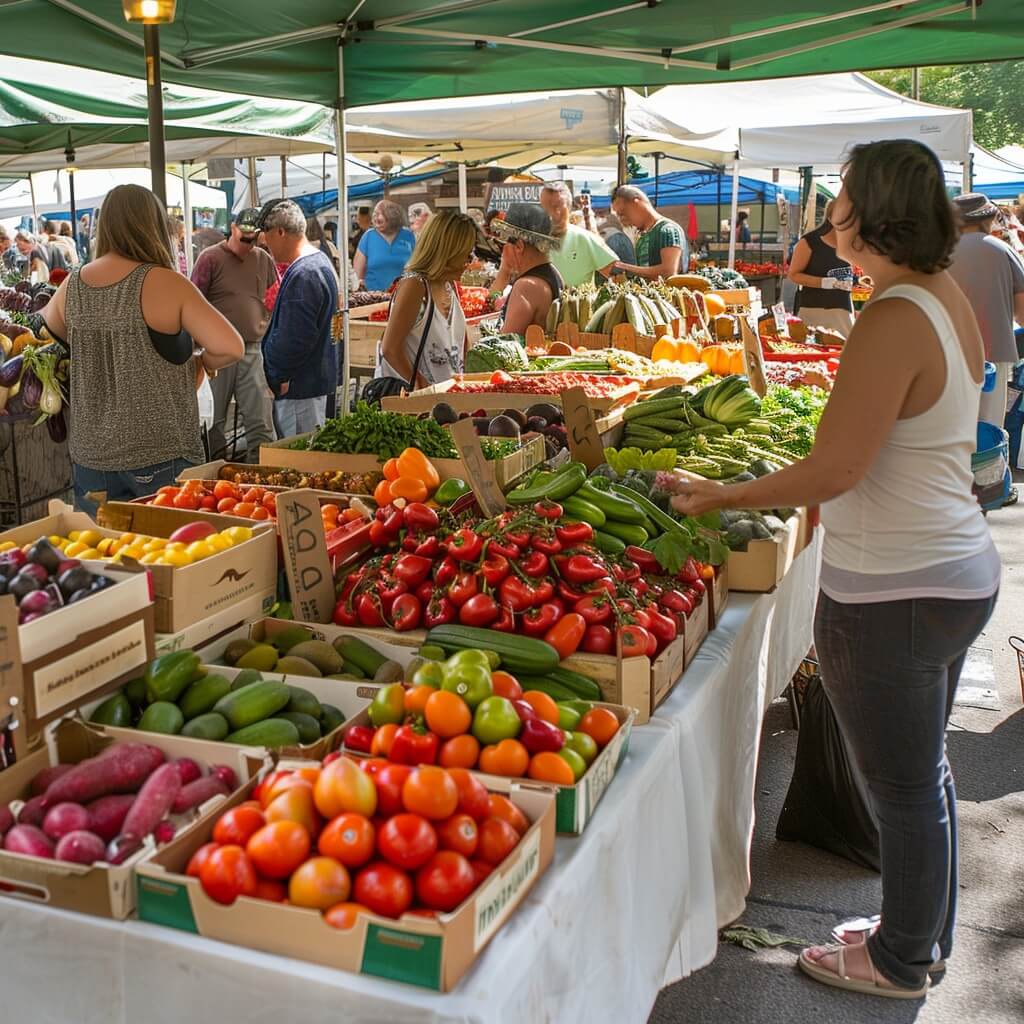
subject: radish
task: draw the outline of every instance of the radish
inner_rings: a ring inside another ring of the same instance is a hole
[[[123,863],[143,847],[142,840],[130,835],[120,835],[107,845],[104,859],[112,865],[116,866]]]
[[[87,865],[103,859],[105,855],[105,849],[103,841],[94,833],[83,830],[76,830],[63,835],[56,847],[55,856],[57,860]]]
[[[226,765],[214,765],[211,769],[211,773],[219,778],[227,787],[229,791],[233,791],[238,785],[236,774],[233,769]]]
[[[42,796],[36,796],[27,801],[18,813],[18,824],[36,826],[38,827],[42,825],[46,810],[45,798]]]
[[[89,829],[91,822],[90,812],[84,807],[78,804],[64,802],[48,809],[41,828],[51,840],[58,841],[69,833]]]
[[[179,758],[174,763],[178,771],[182,785],[185,786],[194,781],[202,777],[202,772],[199,765],[192,758]]]
[[[156,826],[153,832],[154,840],[159,844],[164,844],[169,842],[174,838],[176,831],[175,825],[169,819],[165,819]]]
[[[107,843],[120,833],[125,818],[135,799],[134,795],[128,794],[119,794],[101,797],[86,805],[90,815],[89,830],[101,837]]]
[[[17,853],[53,859],[54,847],[50,839],[38,828],[31,825],[19,824],[12,827],[7,833],[4,839],[4,850],[13,853]]]

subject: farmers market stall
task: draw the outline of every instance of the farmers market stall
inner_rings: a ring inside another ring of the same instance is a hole
[[[741,914],[749,884],[748,857],[753,825],[753,792],[761,719],[766,704],[782,690],[808,647],[820,547],[817,539],[798,556],[783,583],[771,595],[734,595],[717,629],[649,725],[632,733],[628,755],[583,835],[557,839],[554,862],[453,993],[440,994],[248,950],[136,921],[113,922],[20,902],[5,902],[0,948],[9,976],[20,981],[5,988],[5,1007],[18,1018],[74,1019],[82,1024],[146,1020],[169,1022],[274,1017],[313,1021],[328,1013],[368,1020],[455,1022],[566,1020],[645,1021],[661,986],[702,967],[716,955],[717,929]],[[60,985],[48,966],[61,963]]]

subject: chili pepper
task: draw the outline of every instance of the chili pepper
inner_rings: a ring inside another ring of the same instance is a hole
[[[544,636],[544,640],[558,651],[561,660],[568,658],[578,649],[585,633],[587,624],[582,616],[574,612],[570,612],[561,618]]]
[[[653,639],[647,630],[637,625],[629,624],[618,628],[618,639],[621,649],[621,657],[625,658],[639,656],[646,656],[649,646],[649,641]]]
[[[431,580],[426,580],[416,588],[415,593],[422,605],[426,606],[434,596],[435,590],[435,585]]]
[[[394,554],[389,553],[382,557],[380,561],[380,568],[387,568],[391,565],[395,558]]]
[[[432,764],[436,763],[439,741],[439,737],[426,729],[425,725],[417,724],[406,724],[399,727],[395,735],[387,758],[394,763],[412,765]]]
[[[605,623],[612,618],[613,610],[613,601],[609,595],[602,593],[597,595],[589,595],[578,601],[574,607],[574,612],[581,615],[585,620],[588,626]]]
[[[525,548],[530,544],[531,538],[530,532],[520,528],[513,531],[506,531],[504,535],[504,539],[507,543],[514,544],[520,548]]]
[[[462,562],[475,562],[479,559],[483,546],[483,540],[475,531],[468,528],[462,528],[455,533],[449,544],[449,553]]]
[[[435,564],[433,575],[435,586],[439,588],[445,587],[453,581],[458,576],[459,570],[458,564],[455,559],[450,556],[446,556],[441,562]]]
[[[511,609],[502,605],[499,609],[499,615],[497,619],[489,625],[489,629],[509,633],[514,633],[516,630],[516,623]]]
[[[637,579],[641,576],[641,569],[634,564],[630,563],[628,568],[616,563],[612,565],[612,572],[615,579],[620,582],[626,583],[631,582]]]
[[[363,575],[360,571],[359,573],[354,573],[346,577],[338,594],[339,600],[348,598],[358,584],[363,579]]]
[[[654,555],[645,549],[636,545],[628,545],[625,550],[626,557],[643,571],[647,573],[659,573],[661,569],[660,565]]]
[[[489,549],[487,556],[481,563],[480,572],[488,586],[496,586],[509,575],[509,561],[505,556],[498,554],[492,554]]]
[[[557,586],[558,594],[571,606],[575,606],[576,603],[587,596],[582,590],[575,589],[564,580],[560,579]]]
[[[488,627],[499,617],[499,608],[493,597],[488,594],[476,594],[461,604],[459,611],[459,621],[464,625],[478,627]]]
[[[581,650],[591,653],[604,654],[612,653],[614,649],[614,637],[612,631],[607,625],[596,624],[588,626],[580,646]]]
[[[436,594],[425,608],[423,618],[423,624],[426,628],[430,629],[440,625],[446,625],[456,620],[456,608],[446,596]]]
[[[524,721],[518,739],[531,755],[542,752],[557,752],[562,749],[565,739],[563,731],[551,723],[537,718]]]
[[[437,558],[440,553],[440,541],[436,535],[432,535],[420,541],[419,542],[414,553],[419,556],[433,560]]]
[[[533,588],[535,604],[540,604],[551,600],[555,595],[555,589],[554,585],[550,579],[545,578],[533,584]]]
[[[345,746],[351,750],[364,753],[370,753],[373,739],[375,733],[375,729],[369,726],[364,726],[360,725],[351,727],[347,732],[344,739]]]
[[[563,616],[564,612],[561,604],[551,601],[528,609],[522,617],[520,623],[522,632],[527,636],[540,637],[547,633]]]
[[[693,606],[689,597],[685,594],[677,590],[672,589],[664,591],[658,600],[660,605],[664,608],[672,612],[682,613],[686,615],[692,612]]]
[[[533,510],[536,515],[542,518],[552,520],[557,520],[561,518],[563,514],[563,507],[556,502],[544,499],[534,503]]]
[[[522,550],[514,543],[503,543],[496,539],[491,539],[488,545],[487,552],[488,556],[496,555],[500,555],[510,560],[519,559]]]
[[[394,577],[399,581],[405,584],[408,589],[413,590],[429,578],[433,563],[428,557],[407,553],[399,557],[395,563],[393,571]]]
[[[556,537],[565,548],[580,544],[584,544],[592,539],[594,534],[593,527],[585,522],[574,522],[556,527]]]
[[[358,597],[355,606],[359,624],[368,627],[375,627],[384,625],[384,615],[380,599],[376,594],[364,593]]]
[[[537,597],[536,587],[514,575],[510,575],[500,582],[499,591],[499,598],[502,605],[507,607],[514,613],[522,612],[540,603]]]
[[[403,521],[410,530],[429,532],[436,530],[440,523],[437,513],[431,507],[419,502],[410,502],[403,511]]]
[[[562,545],[552,531],[546,529],[546,531],[534,533],[530,538],[530,544],[534,551],[538,551],[550,556],[557,554],[562,550]]]
[[[532,577],[539,577],[543,576],[547,573],[549,566],[549,559],[543,552],[537,551],[531,551],[518,562],[518,568],[526,575]]]
[[[448,588],[448,597],[456,607],[460,607],[480,592],[475,572],[461,572]]]
[[[390,613],[392,628],[397,632],[409,631],[419,627],[422,615],[422,606],[418,597],[410,593],[406,593],[399,596],[392,605]]]
[[[706,592],[706,585],[702,579],[699,578],[688,583],[688,587],[702,595]]]
[[[572,555],[564,564],[559,566],[565,579],[571,584],[584,583],[603,578],[606,574],[605,567],[594,560],[590,555]]]

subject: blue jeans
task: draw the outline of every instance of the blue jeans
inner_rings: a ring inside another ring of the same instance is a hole
[[[179,474],[195,464],[183,458],[170,461],[142,468],[120,471],[104,471],[73,464],[73,479],[76,508],[95,518],[98,506],[108,501],[130,501],[136,498],[152,495],[161,487],[174,485]]]
[[[967,650],[989,620],[996,598],[971,600],[919,599],[863,604],[842,604],[821,593],[817,606],[814,633],[822,680],[858,771],[864,780],[880,835],[882,887],[881,927],[868,940],[869,953],[878,971],[895,984],[919,989],[933,960],[951,955],[958,883],[955,787],[945,749],[945,731]]]

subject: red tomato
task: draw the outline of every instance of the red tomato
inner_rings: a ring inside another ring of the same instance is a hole
[[[213,850],[200,869],[199,877],[203,889],[210,898],[222,904],[232,904],[239,895],[254,895],[257,885],[257,875],[251,860],[241,846],[232,844]]]
[[[380,854],[393,865],[404,870],[414,870],[426,863],[438,848],[438,836],[431,824],[423,817],[417,814],[405,813],[393,816],[382,826],[377,835],[377,843]]]
[[[475,878],[475,885],[479,886],[487,876],[493,872],[493,866],[482,860],[478,859],[474,859],[470,861],[470,865],[473,870]]]
[[[203,845],[193,854],[188,863],[186,870],[186,875],[199,878],[201,867],[214,851],[219,848],[219,843],[211,842]]]
[[[412,766],[384,763],[373,775],[377,790],[378,804],[377,808],[378,813],[389,816],[402,812],[404,808],[402,801],[402,789],[412,770]]]
[[[322,769],[315,785],[314,792],[316,807],[324,817],[330,819],[344,812],[356,812],[371,818],[376,809],[377,795],[373,778],[364,772],[351,760],[342,757]]]
[[[199,499],[194,493],[182,492],[173,497],[172,503],[175,508],[189,510],[195,510],[199,508]]]
[[[416,874],[416,893],[420,902],[432,909],[444,912],[453,910],[466,899],[476,886],[476,876],[470,863],[463,855],[452,850],[442,850],[434,855]]]
[[[257,883],[256,889],[252,895],[255,898],[273,902],[282,902],[287,899],[287,888],[282,882],[270,879],[260,878]]]
[[[370,913],[368,908],[358,903],[352,902],[339,902],[324,912],[324,918],[327,924],[341,930],[348,930],[356,924],[359,914]]]
[[[302,824],[293,820],[277,820],[269,823],[252,835],[246,846],[246,851],[259,873],[268,879],[286,879],[308,856],[311,846],[310,834]]]
[[[484,819],[490,815],[488,793],[484,785],[473,775],[468,770],[461,768],[449,768],[448,773],[456,785],[459,795],[457,810],[468,815],[478,822]]]
[[[501,863],[505,858],[519,842],[519,835],[515,828],[506,821],[495,817],[489,817],[479,827],[479,840],[478,851],[479,857],[488,863],[495,866]]]
[[[232,844],[244,847],[253,834],[263,827],[266,823],[263,813],[251,807],[235,807],[225,813],[215,824],[213,830],[213,837],[214,841],[223,845]]]
[[[438,839],[440,848],[453,850],[467,858],[471,858],[475,853],[478,843],[478,831],[476,823],[472,817],[463,813],[458,813],[438,825],[437,830]]]
[[[294,905],[318,909],[324,911],[339,902],[347,901],[351,890],[350,876],[346,868],[333,858],[325,856],[317,856],[306,861],[298,867],[289,880],[289,901]]]
[[[413,896],[413,886],[408,874],[383,861],[375,861],[360,871],[356,876],[353,894],[355,901],[369,908],[373,913],[392,918],[398,918],[410,907]]]
[[[216,510],[218,502],[216,498],[212,495],[208,494],[202,497],[200,501],[200,506],[202,509],[211,511]]]
[[[365,816],[355,813],[345,813],[333,819],[318,837],[318,849],[322,854],[333,857],[348,868],[360,867],[373,857],[375,846],[375,833],[374,826]]]
[[[220,513],[228,513],[232,511],[238,503],[237,499],[234,497],[229,495],[221,499],[219,499],[216,506],[216,510]]]

